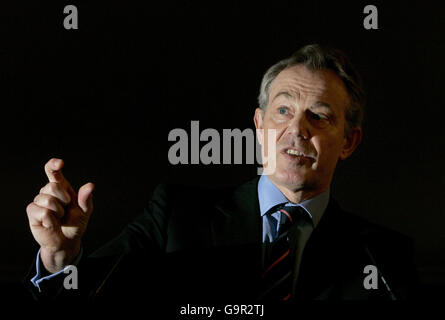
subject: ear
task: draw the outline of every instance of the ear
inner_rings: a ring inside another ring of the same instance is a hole
[[[261,108],[257,108],[255,109],[254,120],[255,126],[257,130],[257,135],[258,143],[261,145],[263,145],[264,137],[264,131],[258,129],[263,129],[263,124],[264,112]]]
[[[359,127],[354,127],[356,128],[351,129],[347,136],[345,138],[345,142],[342,150],[340,154],[340,159],[343,160],[347,159],[354,151],[358,146],[360,143],[362,139],[362,129]]]

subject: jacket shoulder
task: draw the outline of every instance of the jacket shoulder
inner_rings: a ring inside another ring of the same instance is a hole
[[[390,227],[381,225],[370,221],[367,219],[357,214],[346,211],[340,209],[339,214],[342,218],[341,220],[345,222],[346,227],[357,237],[363,241],[372,244],[380,243],[384,243],[387,245],[395,244],[399,244],[412,245],[412,239],[406,235]]]
[[[252,199],[252,194],[256,194],[256,185],[258,178],[254,178],[244,183],[233,185],[229,185],[205,186],[188,184],[166,183],[159,183],[152,193],[149,203],[147,207],[154,205],[161,207],[166,210],[175,210],[179,206],[186,209],[193,208],[203,209],[206,207],[213,207],[223,201],[226,202],[237,202],[241,198],[247,197]],[[196,213],[202,210],[192,210]],[[183,209],[178,211],[184,211]]]

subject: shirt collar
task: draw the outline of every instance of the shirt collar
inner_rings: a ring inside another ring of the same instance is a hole
[[[270,180],[266,175],[262,175],[259,180],[258,185],[258,194],[261,217],[272,208],[279,205],[289,204],[290,205],[297,205],[303,207],[308,212],[312,219],[314,226],[317,226],[323,214],[327,207],[329,201],[330,189],[312,198],[305,200],[298,204],[291,203],[283,194]]]

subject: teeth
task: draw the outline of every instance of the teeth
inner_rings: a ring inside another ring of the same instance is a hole
[[[285,152],[287,152],[287,154],[298,156],[304,156],[304,154],[296,150],[290,149],[289,149]]]

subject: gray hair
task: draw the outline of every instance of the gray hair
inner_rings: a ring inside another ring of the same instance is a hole
[[[350,98],[350,102],[345,111],[346,126],[345,130],[346,132],[355,127],[361,127],[364,114],[365,94],[360,76],[344,53],[340,50],[328,47],[324,47],[318,44],[312,44],[303,47],[297,51],[289,58],[282,60],[270,67],[264,75],[262,81],[258,100],[260,108],[265,111],[268,104],[269,92],[272,83],[281,71],[296,65],[303,65],[313,71],[327,69],[332,70],[343,82]]]

